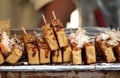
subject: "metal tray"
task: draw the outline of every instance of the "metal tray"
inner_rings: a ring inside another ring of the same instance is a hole
[[[22,71],[26,72],[30,71],[28,72],[34,72],[32,71],[37,72],[54,72],[69,71],[119,71],[120,69],[120,63],[102,63],[99,65],[100,64],[88,65],[30,65],[16,66],[0,66],[0,71],[8,72],[6,71],[15,72],[22,72]]]
[[[22,72],[20,71],[29,72],[34,72],[32,71],[37,72],[43,72],[43,71],[47,72],[51,72],[51,71],[53,72],[58,71],[56,72],[65,71],[116,71],[120,70],[120,63],[95,63],[97,64],[85,65],[70,65],[72,64],[64,65],[65,64],[59,65],[24,65],[26,64],[22,65],[19,65],[19,64],[15,66],[9,65],[4,65],[0,66],[0,72],[9,72],[7,71],[14,72]],[[92,38],[93,36],[94,33],[98,34],[103,31],[109,28],[90,27],[86,27],[84,28],[87,32],[87,35],[91,36]],[[19,35],[22,35],[23,34],[22,30],[12,29],[11,32],[11,34],[15,34],[15,33]],[[41,33],[41,29],[28,29],[28,31],[27,29],[28,33],[33,33],[33,31],[37,31],[40,35]],[[71,29],[65,29],[67,36],[71,33],[70,31]],[[76,29],[72,29],[73,31],[74,33],[76,30]],[[22,61],[25,63],[28,63],[26,62]]]

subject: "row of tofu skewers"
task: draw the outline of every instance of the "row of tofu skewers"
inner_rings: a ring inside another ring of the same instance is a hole
[[[16,64],[22,56],[26,56],[24,54],[26,51],[28,64],[32,65],[41,64],[55,64],[68,63],[72,63],[73,65],[84,64],[90,64],[98,62],[109,62],[107,63],[113,62],[120,61],[120,32],[115,30],[103,31],[105,32],[98,34],[100,35],[95,35],[95,37],[94,39],[90,39],[90,38],[87,34],[86,36],[86,32],[84,29],[80,28],[75,32],[71,32],[71,33],[67,38],[62,24],[62,22],[58,19],[57,19],[54,13],[53,11],[53,14],[54,18],[49,25],[48,23],[47,23],[44,16],[43,17],[45,24],[42,28],[42,36],[39,36],[35,31],[34,33],[35,35],[27,33],[24,27],[22,27],[23,30],[25,34],[23,36],[23,42],[16,37],[16,36],[13,38],[9,38],[5,32],[1,32],[1,36],[0,53],[0,64],[2,64],[5,62],[7,62],[11,64]]]

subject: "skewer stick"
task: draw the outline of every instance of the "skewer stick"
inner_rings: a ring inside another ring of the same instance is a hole
[[[27,33],[24,27],[22,25],[22,29],[25,35],[27,35]]]
[[[36,31],[33,31],[36,36],[38,37],[38,35]]]
[[[45,18],[44,14],[43,13],[42,17],[45,24],[47,23],[46,19]]]
[[[41,41],[41,40],[38,35],[36,31],[33,31],[36,37]]]
[[[56,19],[56,16],[54,11],[52,11],[52,16],[53,14],[54,19]]]

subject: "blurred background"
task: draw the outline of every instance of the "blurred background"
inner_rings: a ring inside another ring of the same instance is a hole
[[[77,13],[80,15],[74,14],[73,15],[74,19],[79,22],[74,22],[70,17],[69,19],[71,20],[65,21],[65,26],[68,22],[80,23],[78,24],[74,24],[76,25],[84,27],[109,27],[118,28],[120,25],[120,0],[73,0],[73,2],[76,6],[76,10],[80,13]],[[27,29],[27,27],[34,28],[39,27],[41,19],[41,15],[43,14],[45,9],[41,9],[44,11],[40,12],[39,13],[38,8],[36,11],[36,8],[35,4],[39,4],[37,2],[37,0],[1,0],[0,0],[0,20],[5,20],[9,19],[10,20],[10,24],[11,28],[16,29],[16,28],[20,28],[20,26],[26,26]],[[61,19],[62,18],[58,16],[58,18],[60,18],[64,23],[64,20]],[[56,15],[56,16],[59,15],[59,13],[58,15],[55,9]],[[68,3],[63,2],[63,5]],[[62,3],[60,7],[59,5],[59,8],[62,7]],[[52,0],[48,1],[51,2],[51,1]],[[70,0],[65,0],[68,1]],[[35,1],[36,1],[36,3],[34,2]],[[62,17],[65,18],[67,17]],[[44,0],[46,1],[48,0]],[[35,9],[34,7],[35,5]],[[56,7],[55,5],[54,7]],[[46,7],[46,4],[45,5]],[[43,8],[43,5],[42,6]],[[74,29],[74,26],[73,27]]]
[[[77,3],[77,7],[79,10],[81,21],[81,26],[94,26],[103,27],[107,27],[112,26],[110,27],[118,28],[120,24],[120,11],[119,13],[120,7],[119,9],[120,0],[78,0],[79,2]]]

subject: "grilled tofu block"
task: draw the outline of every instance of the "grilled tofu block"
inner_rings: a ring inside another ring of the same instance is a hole
[[[55,36],[52,28],[50,25],[51,24],[46,24],[46,25],[42,27],[42,29],[43,35],[50,48],[52,51],[55,50],[59,49],[59,47]]]
[[[34,36],[31,34],[26,34],[28,35],[23,35],[24,44],[26,45],[26,43],[34,41]]]
[[[44,38],[39,37],[38,44],[40,55],[39,53],[40,59],[40,64],[50,64],[51,62],[50,61],[50,57],[51,53],[50,49],[48,45],[43,39]]]
[[[119,61],[120,63],[120,44],[118,44],[115,48],[114,52],[117,59],[117,61]]]
[[[52,51],[52,63],[62,63],[62,53],[61,49],[57,49],[59,50]]]
[[[53,19],[52,22],[52,26],[54,30],[56,36],[60,47],[64,47],[67,46],[68,43],[66,35],[62,24],[59,19]]]
[[[84,56],[82,57],[85,57],[85,64],[89,64],[94,63],[96,62],[96,58],[95,45],[89,42],[89,43],[84,44]]]
[[[16,45],[15,44],[12,48],[12,50],[11,54],[9,54],[8,58],[7,56],[6,62],[10,63],[11,64],[16,64],[17,61],[21,58],[23,53],[22,49],[21,49]]]
[[[73,65],[83,64],[82,63],[82,49],[81,48],[73,47],[72,54],[72,61]]]
[[[0,52],[0,65],[4,63],[5,61],[4,57],[3,56],[2,52]]]
[[[116,60],[116,59],[113,52],[112,47],[105,42],[107,41],[100,40],[102,41],[98,41],[96,42],[99,47],[100,48],[102,52],[101,52],[104,57],[106,61],[106,62],[110,63],[108,62],[115,62]]]
[[[70,45],[68,44],[67,46],[63,47],[63,62],[66,63],[70,62],[72,58],[72,49]]]
[[[29,65],[30,64],[39,64],[39,52],[38,47],[36,43],[35,38],[32,34],[26,34],[28,35],[24,35],[23,38],[26,51],[28,60]]]
[[[31,64],[39,64],[39,52],[38,48],[35,44],[31,43],[27,43],[26,46],[28,59],[28,63]]]
[[[40,64],[50,64],[51,63],[50,60],[50,53],[51,53],[50,49],[46,47],[46,44],[43,44],[43,47],[38,48],[40,49]],[[46,48],[44,48],[45,45]]]

